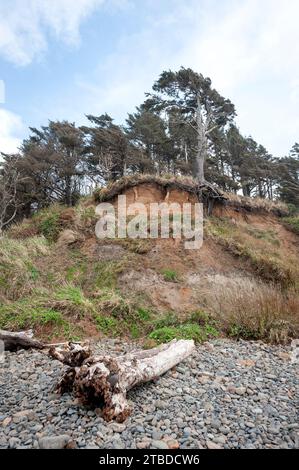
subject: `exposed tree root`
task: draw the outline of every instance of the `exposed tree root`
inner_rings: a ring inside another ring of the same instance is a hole
[[[103,408],[103,418],[108,421],[115,419],[119,422],[123,421],[131,414],[131,409],[126,399],[126,393],[136,385],[150,381],[163,374],[189,356],[194,348],[194,342],[186,340],[176,340],[147,351],[139,351],[115,358],[110,356],[90,356],[90,350],[70,343],[67,349],[54,348],[50,349],[50,355],[64,363],[73,365],[63,376],[57,386],[57,392],[62,393],[73,391],[74,395],[83,403]]]

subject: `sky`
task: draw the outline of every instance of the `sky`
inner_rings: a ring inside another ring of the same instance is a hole
[[[144,93],[150,91],[153,83],[163,70],[188,67],[211,78],[214,88],[235,104],[238,115],[236,121],[243,134],[252,136],[275,156],[281,157],[287,154],[294,143],[299,141],[299,0],[193,0],[0,0],[0,152],[16,152],[22,139],[28,136],[28,126],[39,127],[47,124],[48,120],[68,120],[79,125],[86,123],[85,114],[99,115],[107,112],[120,124],[125,122],[127,113],[132,112],[144,99]]]

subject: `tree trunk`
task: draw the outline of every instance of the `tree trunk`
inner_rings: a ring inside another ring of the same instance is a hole
[[[0,330],[0,341],[3,341],[5,350],[12,351],[19,349],[25,349],[34,348],[41,349],[45,346],[39,341],[32,339],[32,331],[30,330],[22,332],[12,332]]]
[[[90,351],[79,346],[70,343],[68,349],[50,348],[49,355],[71,366],[62,377],[57,387],[57,391],[61,393],[73,391],[76,397],[86,404],[92,404],[103,409],[103,418],[109,421],[115,418],[119,423],[123,421],[130,415],[131,410],[126,398],[127,392],[135,386],[142,383],[150,381],[165,373],[190,355],[194,348],[194,342],[187,340],[175,340],[169,343],[150,350],[138,351],[120,357],[102,356],[90,356]]]
[[[199,184],[203,184],[205,180],[204,173],[204,163],[206,155],[207,139],[205,132],[205,126],[202,118],[201,109],[200,97],[198,95],[197,100],[196,125],[197,125],[197,142],[196,165],[196,177]]]

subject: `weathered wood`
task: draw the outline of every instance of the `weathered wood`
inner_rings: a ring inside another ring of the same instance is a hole
[[[10,351],[14,351],[20,349],[24,349],[35,348],[40,349],[44,348],[44,344],[41,342],[32,338],[33,335],[31,330],[20,332],[12,332],[8,331],[0,330],[0,341],[3,341],[5,350]]]
[[[194,342],[187,340],[176,340],[147,351],[138,351],[117,357],[106,356],[90,356],[90,350],[77,345],[70,344],[67,349],[52,348],[49,354],[62,362],[73,365],[64,374],[57,386],[57,391],[63,393],[72,391],[76,397],[86,404],[92,404],[103,409],[103,417],[108,421],[115,419],[119,422],[124,421],[132,412],[126,398],[127,392],[135,386],[155,379],[172,368],[191,354],[194,348]]]
[[[91,354],[90,350],[89,345],[81,346],[80,343],[61,343],[61,345],[67,347],[61,348],[55,347],[55,345],[50,345],[49,354],[52,357],[58,360],[63,363],[68,365],[72,367],[80,366],[86,358],[87,359]]]

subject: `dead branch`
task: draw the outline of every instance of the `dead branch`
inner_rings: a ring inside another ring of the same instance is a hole
[[[15,351],[19,349],[26,349],[33,348],[40,349],[44,348],[44,344],[39,341],[32,338],[33,334],[32,335],[32,330],[21,332],[12,332],[8,331],[0,330],[0,341],[3,341],[4,343],[5,350],[10,351]]]

